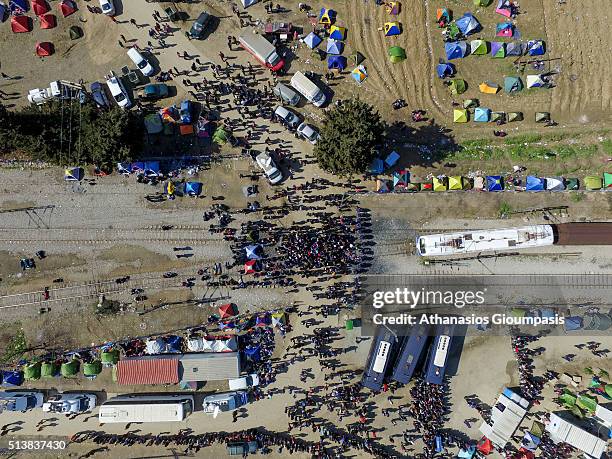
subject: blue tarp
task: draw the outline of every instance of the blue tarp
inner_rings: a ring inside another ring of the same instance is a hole
[[[170,353],[178,353],[182,352],[182,343],[183,337],[175,335],[171,335],[164,337],[165,344],[166,342],[166,347],[165,352]]]
[[[574,331],[582,328],[583,326],[583,321],[582,317],[578,316],[571,316],[565,318],[565,330],[568,331]]]
[[[467,50],[467,43],[463,41],[459,41],[457,42],[453,42],[445,43],[445,48],[446,56],[447,60],[450,60],[465,57]]]
[[[187,194],[191,196],[198,196],[201,194],[202,190],[202,183],[198,182],[187,182],[185,186],[185,194]]]
[[[330,39],[328,39],[327,44],[327,50],[326,50],[328,54],[337,55],[341,54],[343,50],[343,44],[341,41]]]
[[[530,56],[536,56],[543,55],[545,52],[545,46],[544,41],[540,40],[530,40],[527,44],[527,51]]]
[[[9,4],[11,13],[17,13],[21,11],[22,12],[27,12],[29,9],[28,1],[26,0],[10,0]]]
[[[490,121],[491,111],[490,109],[486,108],[477,107],[475,110],[473,120],[476,122],[488,122]]]
[[[443,78],[452,76],[455,72],[455,68],[453,64],[447,63],[439,63],[436,68],[438,77]]]
[[[250,360],[254,362],[257,362],[261,360],[261,357],[260,346],[254,346],[250,347],[247,347],[244,351],[245,357]]]
[[[343,70],[345,69],[347,65],[347,61],[346,57],[337,55],[332,55],[328,56],[328,69],[336,69]]]
[[[503,190],[503,186],[502,177],[498,175],[499,176],[488,176],[486,177],[487,185],[487,190],[490,191],[501,191]]]
[[[375,158],[370,166],[369,171],[372,174],[381,174],[384,170],[384,163],[382,159],[380,158]]]
[[[143,162],[133,162],[131,165],[131,171],[137,173],[145,172],[144,171],[145,167],[145,163]]]
[[[322,39],[317,35],[313,32],[310,32],[304,39],[304,43],[310,48],[312,49],[319,45],[322,41]]]
[[[391,167],[396,164],[400,157],[400,156],[396,151],[392,151],[386,158],[385,161],[384,161],[387,167]]]
[[[144,164],[144,171],[147,176],[155,176],[159,175],[160,171],[160,165],[159,161],[146,161]]]
[[[456,24],[460,31],[466,36],[473,33],[477,32],[481,27],[478,21],[470,12],[466,13],[460,18],[456,20]]]
[[[544,190],[544,180],[538,177],[532,176],[527,176],[526,183],[526,191],[540,191]]]
[[[121,174],[129,173],[132,171],[131,168],[131,164],[129,163],[117,163],[117,172]]]
[[[466,449],[460,449],[457,457],[460,459],[470,459],[474,456],[476,449],[476,447],[472,445],[473,446],[470,446]]]
[[[2,387],[12,387],[21,386],[24,380],[24,376],[22,371],[2,371]]]

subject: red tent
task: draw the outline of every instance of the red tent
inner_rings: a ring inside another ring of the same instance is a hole
[[[76,3],[72,0],[63,0],[60,4],[60,9],[64,17],[66,17],[72,14],[77,11],[77,7]]]
[[[36,48],[36,52],[37,56],[42,57],[51,56],[54,52],[54,46],[52,43],[48,42],[40,42],[42,43],[37,43]]]
[[[19,33],[30,32],[32,29],[32,23],[30,18],[27,16],[20,15],[22,16],[13,16],[11,20],[11,28],[14,33]]]
[[[490,454],[493,450],[494,449],[492,443],[488,438],[483,436],[477,445],[477,450],[481,453],[485,455],[486,455]]]
[[[229,303],[231,304],[224,304],[219,307],[219,312],[221,320],[222,319],[228,318],[236,315],[236,312],[233,304]]]
[[[44,29],[50,29],[56,27],[56,19],[55,15],[51,14],[45,14],[39,17],[40,21],[41,28]]]
[[[516,459],[535,459],[535,455],[533,452],[529,451],[524,448],[520,448],[518,453],[513,457]]]
[[[256,272],[255,268],[256,262],[258,260],[248,260],[244,265],[244,273],[247,274],[252,274]]]
[[[50,8],[46,1],[47,0],[32,0],[32,9],[37,16],[40,16],[50,11]]]

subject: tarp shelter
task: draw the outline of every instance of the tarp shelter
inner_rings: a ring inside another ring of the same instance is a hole
[[[388,14],[393,15],[395,16],[399,14],[401,9],[401,6],[400,2],[394,1],[386,3],[386,10]]]
[[[546,122],[550,121],[550,113],[548,112],[536,112],[535,115],[535,121],[538,122]]]
[[[492,443],[488,438],[484,437],[483,436],[476,446],[477,450],[485,456],[491,454],[494,448]]]
[[[456,94],[456,95],[464,93],[466,90],[466,84],[465,80],[461,79],[452,79],[450,83],[449,87],[451,94]]]
[[[347,65],[347,61],[346,57],[337,55],[329,55],[328,58],[328,69],[332,69],[339,70],[341,71],[345,69]]]
[[[144,117],[144,122],[145,128],[148,134],[157,134],[163,132],[163,125],[162,120],[159,113],[150,113]]]
[[[433,191],[438,192],[447,191],[448,187],[447,186],[447,180],[444,178],[433,177],[432,181],[433,185]]]
[[[330,29],[330,33],[329,38],[331,38],[335,40],[345,40],[346,38],[346,28],[341,26],[333,25]]]
[[[152,338],[147,340],[145,344],[146,346],[146,353],[150,355],[161,354],[165,349],[165,344],[164,340],[160,337],[154,339]]]
[[[582,409],[590,413],[590,414],[594,414],[597,406],[597,399],[584,394],[578,396],[576,401],[576,405]]]
[[[225,131],[223,127],[220,126],[216,128],[212,138],[213,142],[217,143],[219,145],[223,145],[227,143],[228,139],[228,135],[226,131]]]
[[[83,169],[79,167],[71,167],[64,170],[64,179],[67,181],[78,181],[82,180],[83,176]]]
[[[446,63],[442,62],[444,63],[439,63],[436,67],[437,74],[439,78],[443,79],[447,77],[451,77],[455,72],[455,68],[453,64],[449,63]]]
[[[495,176],[486,176],[487,187],[487,191],[493,192],[502,191],[503,191],[503,180],[501,176],[497,175]]]
[[[6,19],[6,5],[2,3],[0,3],[0,22],[4,22]]]
[[[392,63],[397,63],[402,61],[406,59],[406,54],[405,50],[401,47],[397,46],[393,46],[388,48],[388,54]]]
[[[488,94],[496,94],[499,90],[500,89],[498,85],[494,83],[486,81],[480,84],[479,87],[480,92]]]
[[[50,11],[50,8],[46,1],[47,0],[32,0],[32,9],[35,15],[40,16]]]
[[[356,52],[347,57],[355,66],[357,66],[362,63],[365,59],[365,57],[360,52]]]
[[[179,131],[181,136],[189,135],[193,135],[195,131],[194,129],[194,125],[192,124],[181,124],[179,127]]]
[[[377,179],[376,184],[376,192],[381,193],[386,193],[390,191],[390,189],[387,180],[381,179]]]
[[[545,184],[543,179],[535,176],[527,176],[526,181],[526,191],[540,191],[544,190],[544,186]]]
[[[253,245],[246,246],[245,249],[245,255],[247,259],[252,260],[256,260],[261,259],[261,258],[263,251],[262,246],[259,244],[251,244]]]
[[[361,65],[357,67],[351,72],[351,75],[356,82],[358,84],[362,84],[365,80],[367,77],[367,73],[365,67]]]
[[[481,27],[478,21],[470,12],[466,13],[460,18],[456,20],[456,24],[460,31],[466,36],[479,31]]]
[[[24,375],[22,371],[8,371],[4,370],[2,373],[2,387],[13,387],[22,386],[24,379]]]
[[[506,44],[506,56],[522,56],[524,52],[524,48],[522,43],[520,42],[510,42]]]
[[[612,174],[606,172],[603,174],[604,188],[612,188]]]
[[[563,178],[559,177],[552,177],[548,178],[548,176],[545,181],[546,185],[546,190],[549,191],[561,191],[565,190],[565,187]]]
[[[50,56],[55,53],[54,52],[54,45],[50,42],[41,42],[36,44],[36,55],[40,57],[45,57]]]
[[[564,327],[566,332],[569,331],[573,331],[577,330],[582,329],[583,325],[583,321],[582,317],[578,316],[569,316],[571,317],[566,317],[565,320]]]
[[[391,167],[395,165],[400,158],[400,156],[396,151],[392,151],[384,160],[386,167]]]
[[[504,80],[504,91],[507,93],[520,92],[523,88],[523,84],[521,79],[517,76],[506,76]]]
[[[498,23],[496,26],[496,36],[498,37],[502,37],[509,38],[513,36],[514,31],[513,24],[508,22],[503,22],[505,23]]]
[[[318,20],[320,24],[330,25],[334,23],[336,16],[336,12],[333,10],[325,8],[321,8],[319,15],[319,19]]]
[[[26,0],[9,0],[9,3],[11,14],[15,15],[16,14],[22,14],[28,11],[28,1]]]
[[[529,432],[526,432],[521,443],[521,447],[524,448],[529,451],[534,452],[537,448],[541,441],[538,437]]]
[[[385,36],[393,36],[401,34],[401,26],[399,22],[386,22],[384,25],[384,30]]]
[[[374,158],[369,168],[369,172],[374,175],[381,174],[384,170],[384,161],[380,158]]]
[[[250,260],[244,263],[244,274],[254,274],[256,271],[256,260]]]
[[[527,53],[531,56],[536,56],[543,55],[545,52],[545,44],[543,40],[530,40],[527,44]]]
[[[145,165],[145,163],[143,162],[138,161],[131,163],[131,172],[136,173],[144,173]]]
[[[185,194],[186,194],[190,196],[199,196],[202,192],[202,183],[200,182],[186,182],[185,187]]]
[[[50,29],[56,27],[56,16],[52,14],[46,14],[39,17],[41,30],[42,29]]]
[[[566,181],[566,189],[569,190],[578,190],[579,188],[579,182],[578,178],[567,178]]]
[[[461,176],[450,176],[448,180],[448,189],[452,191],[453,190],[462,190],[463,188],[463,181]]]
[[[547,83],[543,80],[542,75],[527,75],[526,78],[526,82],[527,88],[537,88],[546,86]]]
[[[253,362],[257,362],[261,360],[261,357],[260,346],[251,346],[244,349],[244,354],[247,359],[253,361]]]
[[[59,6],[63,16],[65,17],[69,16],[75,12],[77,11],[77,7],[76,3],[72,0],[62,0],[62,1]]]
[[[523,120],[523,116],[522,112],[509,112],[507,116],[508,121],[510,122],[521,121]]]
[[[111,366],[116,364],[119,360],[120,355],[118,349],[110,349],[106,351],[104,351],[100,354],[100,358],[103,365],[106,366]]]
[[[501,42],[492,42],[491,45],[491,57],[496,58],[504,58],[505,56],[505,43]]]
[[[487,41],[478,39],[479,40],[472,40],[470,43],[470,53],[473,55],[486,55],[488,52],[488,43]]]
[[[468,113],[466,109],[454,109],[453,121],[456,123],[466,123],[468,120]]]
[[[220,306],[219,307],[219,314],[221,319],[232,317],[236,315],[236,312],[235,305],[231,303],[227,303],[229,304],[224,304]]]
[[[100,360],[95,360],[92,362],[88,362],[83,364],[83,375],[88,378],[94,378],[102,372],[102,364]]]
[[[393,183],[394,189],[399,188],[405,187],[408,185],[409,181],[409,171],[405,169],[401,170],[393,173]]]
[[[178,356],[174,355],[170,356],[153,356],[133,357],[120,360],[117,364],[117,383],[121,385],[139,385],[162,384],[176,384],[179,382],[178,371],[179,363]]]
[[[467,108],[465,109],[477,107],[479,106],[479,100],[477,99],[465,99],[463,102],[463,108]]]
[[[15,33],[24,33],[32,31],[32,22],[30,17],[21,15],[19,16],[13,16],[11,19],[11,30]]]
[[[487,108],[478,107],[477,109],[476,107],[474,114],[474,119],[472,119],[476,122],[490,122],[491,110]]]
[[[436,12],[436,21],[439,22],[443,19],[445,23],[449,23],[451,20],[451,15],[450,11],[446,8],[438,8]]]
[[[445,47],[446,59],[449,60],[466,57],[467,49],[467,43],[464,41],[459,41],[455,42],[451,42],[445,43]]]
[[[497,6],[495,12],[509,18],[512,17],[513,11],[513,7],[511,1],[512,0],[498,0]]]
[[[146,161],[144,164],[144,174],[147,176],[156,176],[160,175],[160,162],[158,161]]]
[[[310,32],[303,40],[306,45],[310,48],[313,49],[319,45],[322,41],[322,40],[318,35],[313,32]]]
[[[61,366],[60,372],[63,378],[64,377],[72,377],[78,374],[79,368],[79,362],[77,359],[73,359],[68,362],[63,362]]]
[[[343,50],[343,44],[342,42],[338,40],[329,39],[328,38],[326,51],[328,54],[337,55],[341,54]]]
[[[247,8],[252,5],[258,2],[260,0],[241,0],[241,2],[244,8]]]
[[[43,362],[41,366],[41,377],[45,378],[49,378],[54,377],[58,374],[60,369],[58,364],[55,362]]]
[[[595,176],[588,176],[584,178],[584,183],[587,190],[597,190],[602,188],[603,184],[601,177]]]

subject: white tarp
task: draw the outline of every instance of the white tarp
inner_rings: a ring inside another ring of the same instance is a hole
[[[252,5],[258,2],[258,0],[241,0],[243,8],[247,8]]]
[[[162,353],[165,348],[165,344],[162,338],[158,338],[156,339],[151,339],[146,342],[146,353],[150,355]]]

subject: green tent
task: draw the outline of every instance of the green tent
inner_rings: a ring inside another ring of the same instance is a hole
[[[491,113],[491,116],[490,121],[492,122],[496,122],[499,120],[505,121],[506,120],[506,116],[505,112],[501,112],[495,111]]]
[[[488,6],[491,2],[491,0],[473,0],[474,5],[477,7],[484,7]]]
[[[212,138],[213,142],[214,142],[220,145],[224,145],[228,140],[228,136],[227,132],[222,128],[224,127],[218,127],[215,131]]]
[[[89,377],[94,377],[101,373],[102,369],[102,363],[100,360],[96,360],[90,363],[84,363],[83,366],[83,372],[84,376]]]
[[[605,387],[605,391],[608,396],[611,397],[612,397],[612,384],[607,384]]]
[[[83,32],[81,28],[77,26],[73,26],[69,28],[69,35],[72,40],[75,40],[80,38],[83,36]]]
[[[581,409],[577,406],[576,405],[572,407],[571,412],[572,414],[580,419],[582,419],[584,418],[584,414]]]
[[[119,360],[119,350],[117,349],[110,349],[110,350],[102,352],[100,358],[101,356],[101,361],[104,366],[111,366],[116,364]]]
[[[488,52],[488,44],[486,41],[482,40],[472,40],[470,43],[470,53],[473,55],[486,55]]]
[[[608,173],[604,173],[604,188],[612,188],[612,174]]]
[[[506,76],[504,82],[504,91],[507,93],[519,92],[523,89],[523,85],[522,81],[519,77],[515,76]]]
[[[397,63],[402,61],[406,59],[406,54],[404,49],[398,46],[393,46],[388,49],[388,54],[392,63]]]
[[[505,58],[506,54],[505,45],[505,43],[501,42],[494,42],[492,46],[492,48],[496,51],[492,54],[492,58]]]
[[[467,109],[472,108],[478,107],[479,105],[479,100],[477,99],[465,99],[463,102],[463,108]]]
[[[461,79],[452,79],[450,82],[449,89],[450,87],[451,94],[461,94],[465,92],[466,90],[466,85],[467,87],[465,80]]]
[[[517,121],[521,121],[523,120],[523,116],[522,112],[509,112],[508,115],[508,121],[510,122]]]
[[[36,380],[40,379],[41,375],[41,364],[40,362],[37,362],[26,365],[24,368],[24,378],[29,381],[32,380]]]
[[[587,190],[598,190],[602,188],[602,181],[601,177],[595,176],[588,176],[584,178],[584,183]]]
[[[569,190],[578,190],[579,188],[579,182],[578,178],[567,178],[566,181],[566,189]]]
[[[72,377],[78,374],[79,368],[79,361],[75,359],[71,360],[72,361],[62,363],[60,372],[63,377]]]
[[[576,403],[576,397],[568,393],[564,393],[559,397],[565,406],[567,408],[571,409]]]
[[[41,368],[41,376],[47,378],[53,377],[57,375],[59,372],[59,366],[57,363],[53,362],[43,362]]]
[[[546,122],[550,121],[550,113],[548,112],[536,112],[535,115],[535,121],[538,122]]]
[[[544,434],[545,428],[544,424],[540,422],[536,421],[534,421],[530,430],[530,432],[534,435],[539,438],[542,438]]]
[[[450,24],[447,29],[451,40],[455,40],[460,34],[461,33],[460,30],[457,25],[454,22]]]

